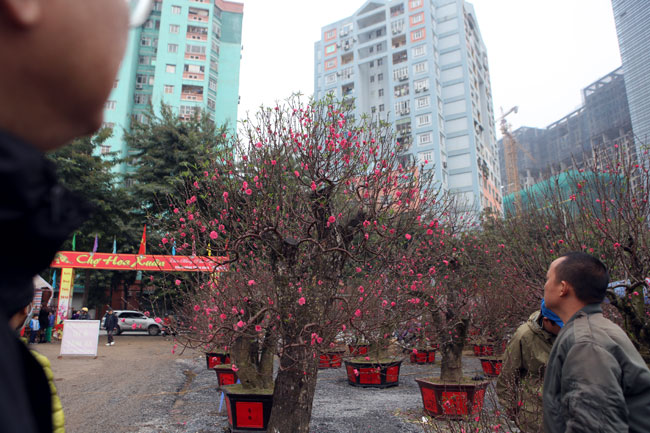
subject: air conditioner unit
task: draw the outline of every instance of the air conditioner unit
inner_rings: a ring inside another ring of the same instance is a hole
[[[420,88],[416,88],[415,91],[415,93],[419,93],[423,90]]]

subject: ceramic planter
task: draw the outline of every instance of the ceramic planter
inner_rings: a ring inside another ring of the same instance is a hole
[[[343,351],[335,351],[331,352],[325,353],[319,356],[319,364],[318,369],[336,368],[340,368],[342,365],[342,358],[345,352]]]
[[[219,365],[230,364],[231,362],[229,353],[206,353],[206,363],[208,369],[212,369]]]
[[[453,384],[443,383],[427,379],[415,379],[420,388],[425,412],[433,417],[437,418],[460,419],[470,415],[478,415],[482,411],[485,394],[489,381],[479,381],[469,384]]]
[[[220,388],[227,385],[231,385],[236,384],[238,379],[237,374],[231,367],[230,365],[221,365],[223,366],[218,366],[214,368],[218,379],[218,384]]]
[[[229,392],[229,387],[225,387],[226,401],[229,425],[232,433],[257,432],[266,432],[271,412],[273,401],[273,394],[238,393]]]
[[[402,360],[392,362],[380,363],[368,361],[364,362],[349,361],[345,361],[347,375],[349,384],[354,386],[376,388],[385,388],[399,385],[399,376]]]
[[[435,361],[435,349],[418,349],[414,352],[411,352],[410,357],[410,362],[417,364],[433,364]]]
[[[496,377],[500,375],[503,360],[499,358],[480,358],[482,369],[486,376],[492,377]]]

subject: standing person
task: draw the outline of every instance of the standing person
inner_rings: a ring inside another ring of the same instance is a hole
[[[129,25],[135,26],[144,23],[153,1],[95,0],[0,0],[0,58],[11,59],[11,67],[0,68],[0,185],[0,239],[12,248],[0,249],[0,349],[0,423],[3,433],[52,433],[51,423],[45,426],[40,422],[49,418],[50,404],[32,405],[30,391],[36,384],[48,384],[42,369],[34,369],[33,364],[24,360],[33,358],[8,325],[13,306],[20,307],[30,302],[34,292],[32,277],[48,267],[63,241],[85,220],[87,212],[76,197],[57,182],[53,166],[45,157],[45,152],[59,148],[76,137],[93,133],[101,126],[104,104],[112,88],[125,49]],[[134,5],[131,17],[129,4]]]
[[[78,320],[80,315],[78,310],[73,310],[73,312],[71,316],[71,320]]]
[[[114,341],[113,334],[115,332],[118,325],[118,319],[112,308],[109,308],[105,320],[105,326],[107,333],[108,341],[106,345],[110,346],[114,345]]]
[[[90,316],[88,311],[89,311],[87,307],[83,307],[81,310],[81,312],[78,318],[80,320],[91,320]]]
[[[49,312],[46,306],[42,305],[38,314],[40,333],[39,343],[44,343],[46,340],[46,332],[49,325]]]
[[[55,314],[51,311],[50,310],[48,317],[48,326],[46,330],[46,342],[50,343],[52,338],[52,334],[55,323]]]
[[[531,314],[528,320],[518,328],[508,345],[505,352],[501,371],[496,384],[496,390],[500,403],[510,417],[516,420],[517,425],[526,433],[540,432],[542,428],[542,386],[544,378],[544,373],[551,349],[557,335],[563,326],[561,319],[546,307],[544,299],[542,300],[540,309]]]
[[[37,313],[34,313],[31,320],[30,321],[30,333],[29,344],[34,344],[36,343],[36,339],[39,333],[40,328],[40,324]]]
[[[544,381],[543,398],[544,431],[548,433],[581,432],[628,432],[633,433],[650,432],[650,371],[639,353],[621,328],[603,316],[600,304],[604,299],[609,281],[609,274],[604,264],[594,257],[582,252],[573,252],[564,255],[552,262],[547,273],[547,279],[544,289],[544,297],[547,307],[554,311],[565,323],[551,351]]]

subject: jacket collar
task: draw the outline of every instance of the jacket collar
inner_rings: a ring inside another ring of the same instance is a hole
[[[602,313],[601,303],[591,303],[593,304],[588,304],[574,314],[571,318],[565,325],[565,326],[573,321],[578,317],[585,315],[589,315],[598,313]]]

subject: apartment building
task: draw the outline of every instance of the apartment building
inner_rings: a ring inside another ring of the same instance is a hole
[[[479,211],[489,208],[501,211],[501,189],[487,52],[479,31],[476,15],[471,4],[463,0],[368,0],[353,15],[322,27],[320,40],[315,43],[314,62],[314,94],[317,99],[331,94],[340,99],[354,99],[355,117],[366,115],[392,123],[398,141],[408,147],[401,157],[418,159],[426,169],[433,170],[436,178],[443,188],[455,194],[465,208]]]
[[[142,27],[131,30],[125,56],[111,94],[106,104],[104,115],[105,126],[113,127],[114,133],[102,148],[102,153],[115,152],[124,156],[129,151],[123,139],[123,131],[128,130],[133,120],[142,121],[151,103],[158,112],[162,102],[171,106],[180,118],[188,119],[197,111],[204,110],[213,121],[220,125],[226,123],[235,129],[239,99],[239,73],[243,11],[243,4],[219,0],[156,0],[151,17]],[[128,168],[123,164],[118,170],[125,172]]]

